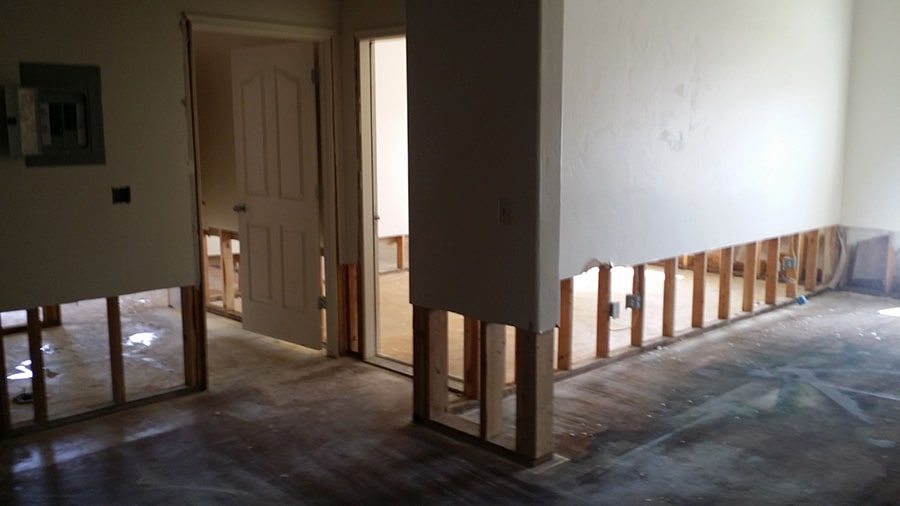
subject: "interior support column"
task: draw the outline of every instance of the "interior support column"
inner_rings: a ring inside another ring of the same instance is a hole
[[[413,306],[413,347],[414,419],[418,421],[431,421],[446,413],[448,393],[448,328],[446,311]]]
[[[535,332],[516,328],[516,344],[515,359],[518,376],[516,399],[516,452],[528,462],[534,464],[552,457],[553,389],[553,331]]]

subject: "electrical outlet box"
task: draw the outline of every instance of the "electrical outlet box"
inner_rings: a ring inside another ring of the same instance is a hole
[[[617,320],[620,316],[620,302],[610,302],[608,312],[610,317]]]
[[[798,265],[797,259],[794,257],[784,257],[782,261],[782,266],[783,270],[790,270],[797,269]]]
[[[641,296],[636,294],[626,294],[626,308],[637,309],[641,309]]]

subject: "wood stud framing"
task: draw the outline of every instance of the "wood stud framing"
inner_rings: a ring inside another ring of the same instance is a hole
[[[119,297],[115,296],[106,298],[107,308],[107,315],[110,359],[110,365],[113,401],[117,405],[124,404],[126,400],[123,357],[122,334],[119,301]]]
[[[780,239],[776,237],[768,240],[766,248],[766,267],[765,304],[775,304],[777,301],[777,294],[779,271],[779,263]]]
[[[223,230],[220,236],[221,265],[223,288],[223,306],[226,311],[235,311],[235,306],[236,284],[234,274],[234,259],[232,243],[233,235],[231,232]]]
[[[707,256],[706,252],[700,252],[693,255],[693,287],[692,316],[691,323],[692,327],[699,328],[703,327],[704,321],[705,287],[705,278],[707,267]]]
[[[888,234],[887,241],[885,276],[883,284],[884,288],[884,293],[889,296],[893,290],[893,281],[895,265],[895,258],[896,254],[893,245],[892,234]]]
[[[553,443],[552,439],[553,419],[553,332],[549,331],[538,333],[516,328],[515,365],[519,372],[516,393],[516,453],[532,463],[537,463],[552,456]]]
[[[481,371],[481,325],[478,319],[464,317],[464,353],[463,394],[470,399],[477,399],[480,397]]]
[[[800,255],[799,246],[801,239],[801,234],[796,234],[789,237],[789,256],[796,260],[797,268],[789,269],[785,269],[786,283],[786,296],[790,298],[795,298],[798,294],[799,272]]]
[[[10,401],[8,391],[5,352],[5,348],[3,338],[2,321],[0,321],[0,436],[4,436],[10,431],[12,423],[11,424]]]
[[[405,250],[406,236],[402,235],[396,237],[397,260],[396,265],[397,265],[397,269],[402,270],[406,269],[405,262]]]
[[[413,321],[414,419],[431,422],[446,413],[448,393],[448,333],[447,312],[414,306],[413,311]]]
[[[646,293],[645,287],[646,283],[645,268],[644,264],[633,266],[633,275],[632,292],[637,298],[637,307],[632,308],[631,319],[631,346],[640,348],[643,344],[644,324],[644,307],[646,303]]]
[[[48,412],[43,355],[42,349],[42,328],[38,308],[31,308],[26,311],[27,315],[27,322],[29,353],[29,357],[31,361],[32,377],[32,392],[34,415],[34,422],[41,423],[48,421]]]
[[[560,308],[561,313],[558,334],[557,357],[557,368],[560,370],[570,370],[572,366],[573,341],[574,307],[573,301],[574,295],[574,281],[572,277],[561,281]]]
[[[609,307],[611,300],[611,266],[607,264],[599,266],[598,273],[597,319],[596,326],[596,356],[600,358],[608,358],[610,355],[610,324]]]
[[[745,245],[745,252],[743,278],[743,293],[742,310],[745,312],[752,312],[754,308],[755,296],[755,289],[757,276],[759,242],[753,242]]]
[[[832,226],[825,229],[824,236],[823,267],[823,283],[827,284],[832,282],[832,279],[835,274],[834,270],[836,261],[835,252],[836,254],[837,232],[837,227]]]
[[[502,435],[504,426],[503,413],[503,402],[505,379],[506,334],[504,325],[491,323],[485,323],[481,328],[480,350],[481,360],[480,381],[481,385],[480,402],[480,438],[490,441]]]
[[[807,243],[806,248],[805,277],[805,282],[804,287],[809,292],[813,291],[817,288],[818,270],[819,234],[819,230],[813,230],[806,234]]]
[[[733,247],[722,248],[720,255],[719,280],[718,314],[718,318],[727,320],[730,316],[731,312],[731,288],[733,273]]]
[[[663,312],[662,333],[663,337],[674,337],[675,333],[676,292],[676,284],[677,280],[676,275],[677,259],[672,258],[664,261],[664,280],[663,303]]]

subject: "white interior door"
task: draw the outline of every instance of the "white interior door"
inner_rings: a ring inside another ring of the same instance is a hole
[[[292,43],[263,47],[239,49],[232,52],[232,80],[234,115],[235,151],[238,191],[243,201],[238,205],[241,248],[240,277],[243,302],[243,327],[248,330],[317,349],[322,345],[321,320],[318,299],[320,292],[319,245],[318,165],[316,92],[313,76],[315,61],[314,46],[309,43]]]

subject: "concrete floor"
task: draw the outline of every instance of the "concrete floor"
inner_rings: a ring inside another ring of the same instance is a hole
[[[834,292],[812,299],[808,305],[785,308],[556,383],[554,441],[559,456],[551,466],[529,470],[411,423],[411,380],[350,359],[333,360],[279,341],[244,333],[231,321],[210,317],[210,391],[0,442],[0,503],[7,504],[408,504],[900,504],[900,318],[877,313],[900,303],[896,300]]]

